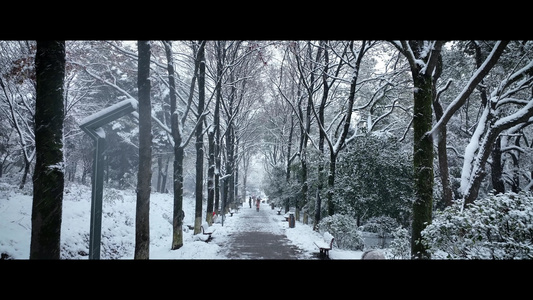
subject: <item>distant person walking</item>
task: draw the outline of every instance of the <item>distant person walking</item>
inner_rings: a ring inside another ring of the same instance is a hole
[[[253,197],[249,197],[249,206],[251,209],[252,198]]]
[[[259,211],[259,210],[261,199],[259,196],[256,201],[256,210]]]

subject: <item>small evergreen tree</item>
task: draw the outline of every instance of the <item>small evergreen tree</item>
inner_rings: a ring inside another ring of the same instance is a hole
[[[336,205],[341,213],[353,212],[359,226],[364,224],[368,218],[386,216],[394,219],[405,227],[409,226],[411,211],[411,203],[413,196],[411,156],[403,149],[401,144],[395,138],[382,135],[370,134],[350,144],[340,156],[337,165],[337,184],[335,190]]]

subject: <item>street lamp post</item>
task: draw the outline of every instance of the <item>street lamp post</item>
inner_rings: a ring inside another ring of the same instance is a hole
[[[90,231],[89,250],[89,259],[100,259],[101,228],[102,212],[103,184],[103,152],[105,148],[105,133],[102,126],[136,110],[137,108],[137,101],[134,99],[127,99],[113,105],[85,118],[81,121],[80,128],[90,136],[94,141],[95,147],[92,176],[91,205]]]

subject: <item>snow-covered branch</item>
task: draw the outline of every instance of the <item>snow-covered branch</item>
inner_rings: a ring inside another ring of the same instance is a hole
[[[509,41],[497,41],[491,52],[480,67],[476,71],[460,93],[458,95],[448,106],[444,112],[442,117],[436,123],[428,134],[432,136],[435,140],[442,129],[448,122],[458,109],[464,104],[475,88],[488,73],[496,63],[506,47]]]

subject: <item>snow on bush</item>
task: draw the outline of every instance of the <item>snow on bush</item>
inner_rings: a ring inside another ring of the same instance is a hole
[[[457,201],[451,206],[436,214],[431,224],[422,231],[422,238],[433,258],[438,259],[533,259],[533,194],[522,192],[521,193],[489,194],[486,198],[480,199],[462,209],[463,201]]]
[[[382,216],[378,217],[373,217],[369,218],[365,224],[360,227],[360,230],[368,232],[376,233],[380,238],[385,238],[390,236],[393,231],[399,226],[398,222],[393,218],[386,216]]]
[[[334,214],[334,215],[326,217],[320,220],[319,227],[319,232],[328,232],[335,237],[335,243],[340,249],[357,250],[363,250],[364,246],[364,241],[360,231],[358,229],[355,220],[351,217],[347,215],[339,214]]]
[[[410,240],[411,242],[411,237],[407,229],[400,226],[398,226],[396,230],[392,232],[393,238],[390,243],[389,247],[385,253],[387,259],[410,259],[411,253],[411,247]]]

